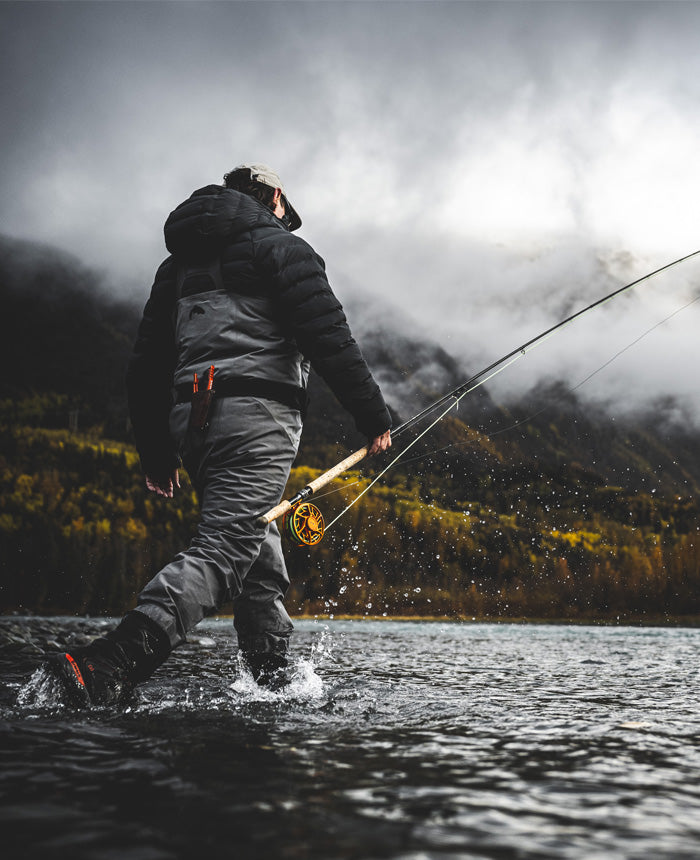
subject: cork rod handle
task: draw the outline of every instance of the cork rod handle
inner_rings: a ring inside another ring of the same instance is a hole
[[[335,478],[365,458],[369,450],[368,446],[364,446],[309,483],[304,489],[304,497],[309,496],[328,484]],[[286,513],[294,507],[294,501],[284,500],[257,519],[256,524],[261,527],[265,526]]]

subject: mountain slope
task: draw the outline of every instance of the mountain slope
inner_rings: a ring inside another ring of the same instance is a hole
[[[572,479],[585,486],[618,486],[629,492],[644,491],[688,495],[700,490],[700,433],[663,424],[650,415],[620,421],[579,401],[575,395],[557,384],[540,389],[526,401],[504,407],[494,403],[484,387],[463,399],[457,413],[442,422],[412,450],[410,471],[431,486],[441,484],[457,496],[472,496],[486,477],[507,486],[537,479],[568,486]],[[6,420],[32,415],[32,423],[68,427],[68,411],[79,410],[80,426],[101,425],[109,436],[127,439],[124,373],[142,309],[110,296],[101,276],[66,254],[46,246],[0,237],[0,294],[5,312],[0,319],[0,336],[5,354],[5,372],[0,379],[0,398]],[[469,378],[470,370],[459,365],[440,345],[374,324],[357,335],[364,352],[389,402],[397,424]],[[360,447],[365,440],[354,431],[353,423],[318,377],[313,374],[310,384],[311,403],[298,462],[327,467],[348,448]],[[413,437],[413,430],[396,441],[395,451]]]
[[[288,546],[292,610],[311,612],[425,613],[454,616],[592,618],[681,616],[700,610],[700,542],[699,538],[700,436],[692,427],[678,428],[652,414],[620,421],[585,404],[563,386],[551,385],[506,408],[480,388],[416,444],[313,550]],[[185,478],[178,499],[163,505],[146,494],[128,435],[123,377],[141,309],[111,298],[100,276],[56,250],[0,238],[0,297],[6,312],[0,321],[6,371],[0,381],[0,589],[2,607],[47,611],[119,612],[157,568],[187,543],[196,519],[196,500]],[[396,425],[470,377],[469,369],[461,367],[440,345],[375,324],[355,333],[395,413]],[[311,376],[311,406],[289,490],[296,490],[364,442],[321,379]],[[365,461],[360,469],[333,484],[333,494],[317,500],[331,520],[390,459]],[[393,456],[413,438],[419,427],[396,439]],[[81,432],[66,429],[77,409]]]

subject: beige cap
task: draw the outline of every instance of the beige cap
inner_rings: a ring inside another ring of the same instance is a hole
[[[257,164],[242,164],[237,166],[234,170],[248,169],[251,173],[251,179],[256,182],[267,185],[274,188],[281,188],[285,206],[285,211],[289,218],[289,229],[293,231],[297,229],[301,226],[301,219],[296,211],[289,201],[286,195],[284,186],[278,174],[268,165],[256,163]]]

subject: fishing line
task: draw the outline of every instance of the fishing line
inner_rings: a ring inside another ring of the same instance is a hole
[[[458,404],[461,397],[459,397],[436,419],[427,427],[413,440],[383,469],[374,478],[363,491],[362,491],[324,528],[326,532],[375,485],[387,471],[395,465],[403,455],[407,451],[423,437],[427,433],[446,415]]]
[[[499,362],[491,366],[498,368],[458,396],[452,395],[454,402],[413,440],[383,469],[379,472],[363,491],[334,518],[326,527],[326,532],[375,485],[404,455],[412,447],[451,411],[458,406],[461,399],[509,367],[526,353],[524,348],[499,367]],[[637,337],[567,392],[574,392],[648,335],[681,312],[700,300],[700,295],[673,312]],[[530,350],[536,346],[546,342],[554,333],[572,323],[583,312],[578,312],[530,343]],[[513,429],[533,419],[553,405],[549,403],[537,412],[508,427],[486,435],[491,437]],[[454,446],[467,443],[452,443],[445,447],[414,458],[406,462],[416,462]],[[596,303],[600,304],[612,298],[614,294]],[[399,429],[406,429],[406,423]]]
[[[686,309],[700,300],[699,295],[656,323],[613,355],[604,363],[581,380],[575,385],[567,389],[563,394],[568,394],[576,391],[611,364],[618,358],[658,328]],[[490,432],[478,430],[482,434],[490,438],[512,430],[531,421],[550,408],[565,395],[553,398],[540,409],[525,418],[503,428]],[[470,444],[468,441],[454,442],[442,447],[404,461],[404,465],[422,460],[453,447],[457,447]]]
[[[579,317],[593,309],[609,302],[617,296],[629,290],[635,286],[667,270],[700,254],[700,249],[679,258],[623,286],[600,298],[539,334],[496,361],[472,377],[452,391],[446,394],[402,424],[391,434],[395,437],[399,435],[452,397],[460,395],[478,379],[503,363],[508,361],[516,355],[524,355],[538,344],[547,340],[555,332],[566,327]]]
[[[665,265],[615,290],[567,317],[497,360],[461,385],[444,395],[396,428],[392,434],[394,438],[450,401],[450,405],[401,451],[387,466],[382,469],[361,493],[334,518],[331,526],[383,477],[411,448],[451,411],[458,406],[461,399],[506,369],[538,345],[544,343],[556,332],[566,327],[587,312],[610,301],[615,297],[650,278],[700,254],[699,249]],[[322,538],[325,528],[323,515],[318,508],[307,500],[316,492],[366,457],[369,447],[365,445],[310,482],[289,499],[284,500],[270,510],[255,517],[256,524],[262,529],[279,517],[284,517],[285,530],[302,545],[314,545]]]
[[[700,300],[700,295],[699,295],[655,324],[621,349],[600,366],[571,388],[565,393],[572,393],[580,388],[634,346],[658,328],[680,313]],[[513,429],[532,420],[550,407],[558,399],[555,399],[533,414],[517,422],[509,427],[503,428],[492,433],[487,434],[490,438]]]
[[[351,481],[353,482],[346,483],[342,486],[324,493],[320,494],[314,496],[315,499],[320,499],[329,496],[347,489],[360,483],[360,480]]]
[[[407,451],[411,448],[453,409],[458,406],[461,399],[487,382],[505,370],[526,353],[522,351],[517,354],[511,354],[509,361],[503,360],[492,365],[493,372],[459,394],[449,395],[454,402],[403,449],[385,468],[381,470],[362,492],[335,517],[325,528],[326,532],[376,484],[382,476],[397,463]],[[543,336],[531,344],[531,348],[540,343],[544,343],[548,338]],[[442,405],[446,401],[447,397],[441,398]],[[553,330],[545,334],[553,335]],[[436,406],[430,408],[431,412]],[[407,425],[402,425],[403,430]]]

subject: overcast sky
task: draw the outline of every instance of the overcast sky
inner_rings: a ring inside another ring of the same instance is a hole
[[[197,187],[221,180],[223,173],[242,161],[267,161],[279,171],[304,222],[300,232],[327,261],[332,286],[348,306],[364,301],[365,316],[416,332],[424,328],[475,371],[570,312],[621,284],[700,247],[700,4],[692,2],[435,2],[59,3],[0,2],[0,63],[2,70],[0,233],[56,244],[106,272],[114,288],[145,298],[155,269],[165,254],[161,227],[168,212]],[[577,381],[699,292],[699,262],[685,264],[580,322],[499,377],[504,391],[524,391],[544,374]],[[670,392],[700,416],[698,302],[649,335],[581,390],[621,406]]]

